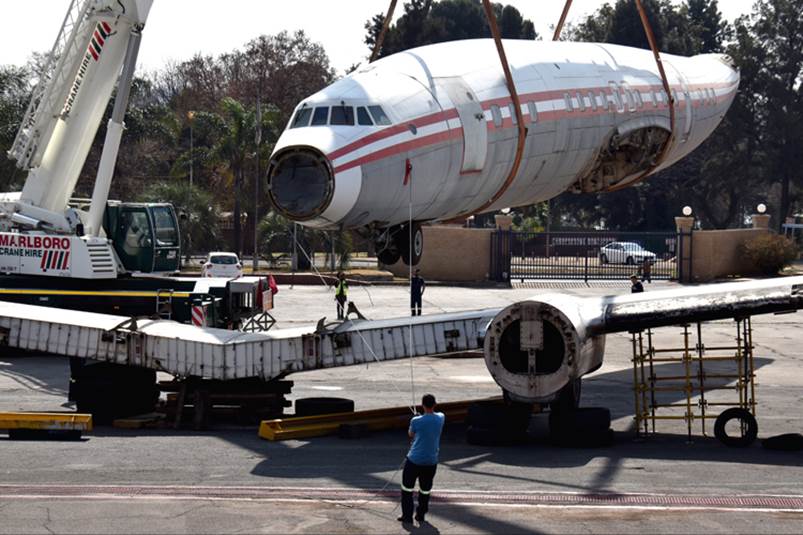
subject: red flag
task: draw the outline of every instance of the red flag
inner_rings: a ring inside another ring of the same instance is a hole
[[[278,286],[272,274],[270,275],[269,276],[268,285],[272,295],[274,295],[279,292]]]

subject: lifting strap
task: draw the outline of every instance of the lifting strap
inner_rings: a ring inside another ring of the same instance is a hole
[[[510,69],[493,9],[490,0],[483,0],[483,5],[491,32],[494,40],[505,77],[508,90],[513,104],[518,130],[517,146],[512,166],[506,179],[491,199],[479,207],[473,210],[471,214],[465,214],[465,217],[481,212],[494,204],[509,188],[519,170],[526,141],[527,129],[524,124],[520,101]]]
[[[382,29],[375,43],[369,62],[370,63],[374,62],[377,58],[381,49],[387,32],[394,13],[397,2],[397,0],[391,0],[387,14],[384,20]]]
[[[647,39],[657,65],[669,107],[670,134],[665,141],[658,155],[650,167],[634,180],[608,188],[609,192],[616,191],[640,182],[660,165],[665,159],[674,140],[675,124],[675,100],[664,68],[651,25],[648,19],[641,0],[635,0],[636,5]],[[573,0],[567,0],[553,36],[553,42],[558,40]]]

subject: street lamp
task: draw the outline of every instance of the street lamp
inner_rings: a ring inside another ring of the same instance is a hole
[[[761,203],[757,205],[757,212],[760,214],[765,214],[767,210],[767,206],[763,203]]]
[[[692,215],[693,211],[693,210],[690,206],[686,205],[688,206],[684,206],[682,210],[682,214],[686,217],[690,217]]]
[[[193,123],[195,112],[190,110],[187,114],[187,117],[189,121],[190,131],[190,170],[189,181],[191,188],[193,185],[193,169],[194,167],[193,162],[194,150],[193,127]]]

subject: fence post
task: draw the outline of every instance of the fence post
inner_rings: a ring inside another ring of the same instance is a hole
[[[589,252],[588,243],[588,236],[584,236],[584,241],[584,281],[587,285],[588,282],[589,268],[588,256]]]

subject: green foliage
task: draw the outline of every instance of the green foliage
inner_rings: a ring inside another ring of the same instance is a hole
[[[754,239],[744,244],[743,249],[743,255],[752,262],[762,274],[771,276],[776,274],[782,269],[798,258],[798,249],[795,243],[787,237],[775,234],[768,234]]]
[[[183,253],[188,258],[191,253],[205,253],[219,248],[221,244],[219,226],[219,213],[212,195],[207,191],[183,181],[165,181],[155,183],[142,193],[138,200],[144,202],[167,202],[173,205],[179,218],[179,223]]]
[[[277,259],[277,255],[292,250],[292,241],[293,223],[282,216],[274,212],[269,212],[260,222],[258,228],[260,255],[267,260],[272,267]]]
[[[490,29],[480,0],[411,0],[404,5],[404,14],[388,30],[380,53],[381,57],[419,46],[455,40],[491,37]],[[523,18],[518,10],[513,6],[494,3],[493,8],[502,37],[512,39],[535,39],[537,35],[532,22]],[[385,14],[378,14],[365,24],[366,33],[365,42],[372,51],[382,27]]]
[[[0,191],[11,191],[20,188],[26,174],[18,171],[13,162],[4,157],[7,151],[11,148],[30,97],[30,72],[27,68],[11,66],[0,66],[0,155],[4,155],[0,159]]]

